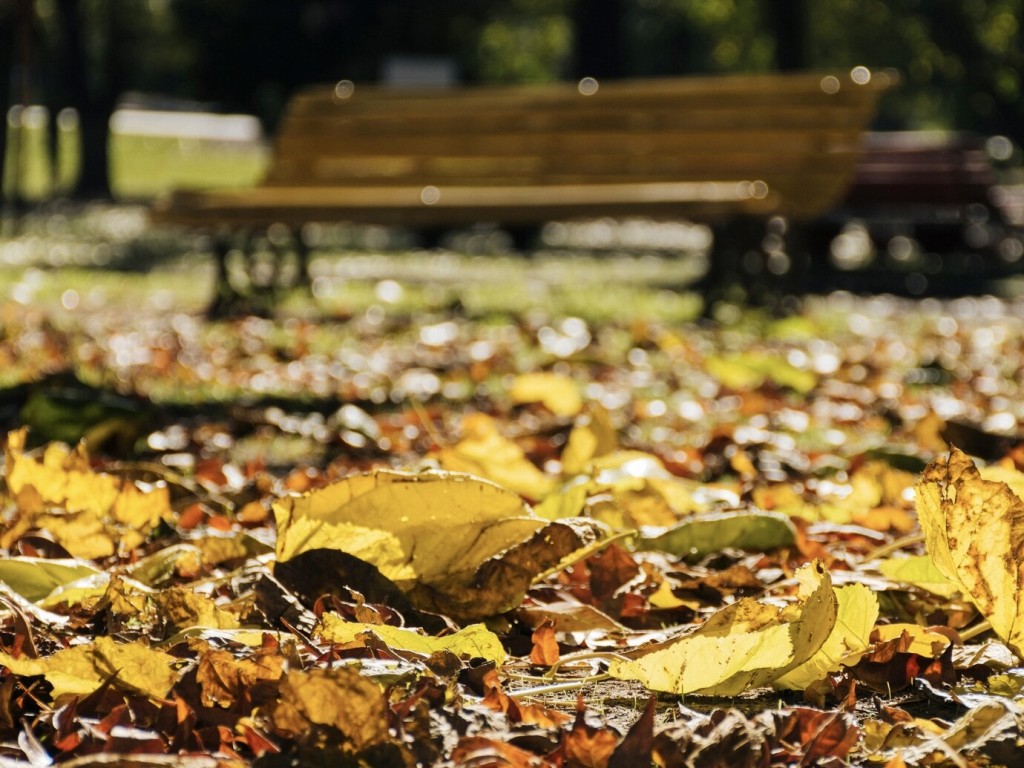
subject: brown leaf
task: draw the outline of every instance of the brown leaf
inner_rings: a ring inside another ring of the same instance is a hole
[[[604,601],[612,597],[619,588],[634,578],[640,573],[640,569],[633,557],[619,546],[613,544],[601,552],[588,559],[587,564],[590,570],[591,589],[595,598],[600,601]]]
[[[548,709],[538,705],[522,704],[507,694],[502,690],[496,669],[491,669],[485,673],[481,681],[485,693],[483,704],[491,710],[504,713],[511,724],[518,724],[535,725],[546,728],[556,728],[572,718],[564,713]]]
[[[500,766],[510,768],[539,768],[551,764],[534,754],[500,740],[478,736],[462,736],[452,754],[452,762],[456,765],[485,767],[486,766]]]
[[[585,717],[585,708],[581,707],[577,713],[573,726],[563,738],[562,750],[565,757],[565,763],[568,768],[607,768],[610,759],[620,740],[619,735],[608,727],[596,727],[587,723]]]
[[[546,620],[532,633],[532,648],[530,656],[531,663],[544,666],[550,666],[558,662],[560,655],[554,629],[554,623],[550,620]]]
[[[785,743],[796,744],[799,748],[794,752],[800,756],[801,764],[814,764],[825,758],[833,758],[844,759],[860,739],[860,731],[853,723],[852,717],[844,713],[822,711],[799,707],[786,710],[776,715],[778,723],[777,738]]]
[[[205,641],[197,640],[189,644],[199,655],[196,673],[196,678],[201,690],[201,704],[206,707],[218,706],[228,708],[242,702],[250,707],[259,705],[273,696],[276,682],[281,679],[284,671],[284,659],[271,649],[261,649],[251,658],[236,659],[231,653],[210,647]]]
[[[607,768],[632,768],[651,764],[654,739],[654,728],[657,697],[650,696],[643,712],[638,720],[631,727],[609,758]]]

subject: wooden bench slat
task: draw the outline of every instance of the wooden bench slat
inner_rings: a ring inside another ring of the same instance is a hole
[[[779,154],[767,160],[735,155],[719,160],[713,156],[671,157],[644,156],[627,159],[631,167],[623,169],[622,158],[611,158],[598,155],[572,158],[504,157],[444,157],[316,158],[284,161],[278,172],[267,180],[268,186],[325,186],[333,182],[366,180],[397,185],[441,183],[462,180],[486,187],[549,183],[584,183],[588,180],[598,184],[630,180],[641,182],[676,180],[683,181],[701,181],[716,175],[731,179],[749,178],[759,173],[767,179],[796,172],[809,177],[830,176],[849,167],[849,158],[836,154],[823,156]]]
[[[415,133],[408,135],[345,135],[343,142],[334,132],[320,130],[299,132],[293,128],[275,144],[277,159],[405,154],[428,155],[449,154],[456,148],[459,154],[493,156],[579,152],[597,149],[604,153],[632,155],[669,152],[676,153],[718,151],[725,152],[753,146],[760,152],[796,152],[805,153],[836,148],[860,152],[860,131],[846,127],[787,130],[767,128],[735,128],[711,131],[690,129],[683,131],[659,130],[646,132],[634,131],[626,137],[617,132],[592,130],[569,133],[530,134],[510,132],[506,123],[499,132],[467,134],[456,140],[450,135]]]
[[[222,222],[247,223],[257,221],[291,224],[339,219],[386,224],[398,222],[462,224],[495,220],[538,223],[547,220],[553,213],[572,216],[589,211],[613,211],[617,205],[635,215],[678,215],[681,211],[721,217],[737,210],[761,214],[773,208],[776,202],[764,183],[727,181],[684,182],[680,183],[522,186],[513,189],[457,186],[434,187],[398,186],[261,188],[213,193],[178,193],[172,202],[181,218],[194,225]]]
[[[490,106],[501,103],[516,103],[533,110],[548,105],[607,102],[693,101],[703,103],[771,104],[781,99],[807,102],[827,97],[836,100],[857,99],[886,90],[893,84],[887,73],[877,73],[868,83],[855,84],[843,73],[775,73],[768,75],[727,75],[601,82],[593,95],[583,95],[576,83],[549,84],[540,88],[533,85],[511,86],[477,86],[470,88],[404,88],[352,85],[349,96],[341,99],[332,88],[315,87],[299,93],[293,99],[290,108],[293,114],[323,113],[327,108],[341,104],[358,105],[372,101],[375,107],[411,110],[435,107],[469,101],[475,105]],[[829,77],[838,89],[835,93],[827,93],[822,84]]]
[[[377,113],[370,115],[343,115],[282,123],[282,136],[294,132],[298,135],[319,133],[338,136],[425,135],[482,135],[507,133],[512,129],[524,134],[558,131],[604,131],[630,134],[661,131],[688,132],[708,132],[718,130],[804,130],[811,126],[819,129],[838,128],[856,129],[870,119],[874,108],[788,108],[777,105],[770,110],[762,111],[740,108],[730,110],[692,109],[667,109],[649,113],[599,112],[592,115],[576,113],[560,114],[531,114],[514,111],[483,111],[469,115],[434,113],[415,117],[386,115]]]

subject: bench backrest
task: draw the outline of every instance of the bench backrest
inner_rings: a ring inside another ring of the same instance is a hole
[[[878,96],[893,82],[882,72],[865,80],[863,69],[855,80],[851,75],[791,74],[692,77],[656,80],[526,86],[404,89],[349,84],[306,88],[292,99],[277,135],[275,157],[263,186],[292,187],[450,185],[512,186],[693,181],[765,181],[778,202],[777,212],[799,218],[817,217],[837,204],[851,181],[865,130],[875,114]]]
[[[966,206],[973,203],[990,204],[990,190],[998,181],[981,138],[968,134],[951,134],[927,131],[916,132],[868,133],[864,140],[864,150],[845,201],[847,205],[859,207],[926,206]]]

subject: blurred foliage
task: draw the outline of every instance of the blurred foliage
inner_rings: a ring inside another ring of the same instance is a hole
[[[86,44],[83,56],[90,89],[114,93],[137,91],[204,101],[259,115],[271,131],[289,95],[302,84],[340,79],[377,80],[391,55],[449,58],[465,82],[527,82],[577,78],[583,15],[601,14],[622,35],[622,77],[771,70],[781,61],[788,38],[778,12],[788,0],[635,0],[584,4],[583,0],[296,0],[219,0],[35,0],[36,46],[31,84],[38,101],[56,110],[68,103],[69,33],[66,29],[72,8],[81,20]],[[903,74],[903,86],[883,105],[882,128],[944,128],[1006,134],[1020,143],[1024,136],[1024,102],[1021,98],[1024,48],[1019,20],[1024,16],[1024,0],[852,0],[815,3],[803,1],[802,54],[796,57],[808,69],[891,66]]]

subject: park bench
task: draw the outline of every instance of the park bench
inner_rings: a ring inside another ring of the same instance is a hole
[[[216,234],[221,300],[235,295],[226,261],[235,233],[273,229],[280,244],[282,231],[296,233],[289,246],[297,255],[299,272],[305,270],[308,256],[301,232],[311,222],[354,222],[434,231],[486,222],[517,229],[557,220],[610,216],[697,220],[718,227],[711,279],[727,277],[746,242],[737,242],[736,233],[764,233],[764,223],[776,216],[800,223],[821,217],[842,199],[855,172],[863,134],[875,114],[878,97],[894,82],[891,76],[858,68],[849,73],[735,75],[601,82],[588,78],[573,84],[467,87],[436,89],[365,86],[343,81],[336,85],[305,88],[291,99],[276,136],[271,166],[262,184],[246,190],[178,191],[155,205],[155,222],[202,229]]]

